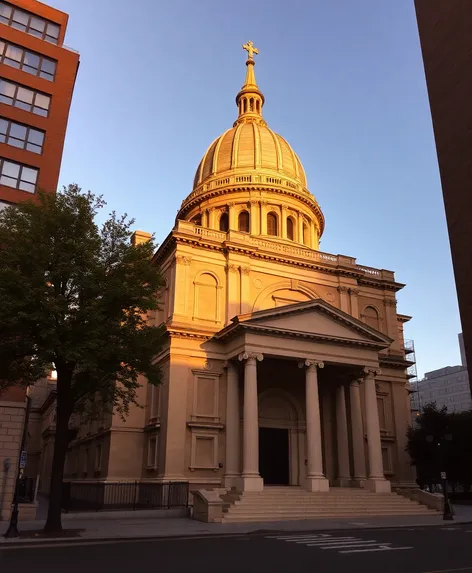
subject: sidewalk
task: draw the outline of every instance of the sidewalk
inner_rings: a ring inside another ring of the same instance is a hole
[[[37,544],[90,542],[94,541],[133,540],[167,537],[184,537],[195,536],[247,534],[265,531],[279,531],[288,532],[322,530],[360,529],[393,527],[448,526],[463,523],[472,523],[472,506],[455,506],[455,520],[451,522],[443,522],[441,515],[367,517],[290,521],[251,523],[237,523],[219,524],[198,522],[185,517],[161,517],[156,511],[116,512],[112,515],[88,514],[64,514],[63,519],[63,529],[82,529],[78,537],[44,538],[19,538],[11,540],[0,537],[0,548],[19,544],[32,546]],[[45,521],[20,522],[19,527],[20,532],[33,531],[42,531]],[[8,522],[0,522],[0,536],[8,528]]]

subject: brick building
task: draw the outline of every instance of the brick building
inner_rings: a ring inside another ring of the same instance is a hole
[[[9,0],[0,2],[0,210],[7,206],[34,197],[39,189],[54,193],[57,187],[70,106],[79,64],[79,53],[63,45],[69,15],[35,0]],[[0,393],[0,520],[9,518],[14,486],[18,468],[18,459],[26,407],[26,390],[16,387]]]
[[[472,261],[472,235],[469,230],[472,210],[472,141],[471,135],[472,117],[472,8],[470,0],[415,0],[417,18],[435,137],[443,194],[462,325],[467,362],[472,364],[472,276],[470,272]]]

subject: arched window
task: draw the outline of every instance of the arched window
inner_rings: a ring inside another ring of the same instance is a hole
[[[366,324],[378,330],[380,325],[379,324],[379,315],[376,309],[372,306],[367,306],[362,313],[361,317]]]
[[[278,236],[277,225],[277,217],[275,213],[272,212],[267,215],[267,231],[268,235],[274,236]]]
[[[227,232],[229,228],[229,219],[228,215],[225,211],[220,217],[219,224],[219,229],[220,231]]]
[[[238,227],[239,231],[246,232],[248,233],[250,230],[250,219],[249,212],[244,210],[239,213],[238,220]]]
[[[290,240],[294,240],[294,222],[292,218],[288,216],[286,225],[287,227],[287,238]]]
[[[303,242],[305,245],[309,245],[309,228],[307,224],[305,223],[303,223]]]
[[[201,215],[197,215],[190,221],[193,223],[198,226],[201,226],[202,222],[202,218]]]

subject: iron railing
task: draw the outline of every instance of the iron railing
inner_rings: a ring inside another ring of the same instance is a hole
[[[62,501],[62,510],[67,511],[96,511],[119,510],[160,509],[184,508],[188,506],[189,482],[165,482],[161,483],[132,481],[134,482],[63,482]]]

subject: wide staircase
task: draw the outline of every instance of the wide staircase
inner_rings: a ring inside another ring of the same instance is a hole
[[[250,492],[238,493],[234,491],[230,491],[221,496],[225,503],[223,510],[223,522],[257,522],[287,520],[295,520],[329,518],[379,516],[433,515],[437,513],[418,503],[396,493],[379,494],[369,492],[361,489],[333,488],[327,493],[310,493],[300,488],[290,487],[267,487],[261,492]]]

